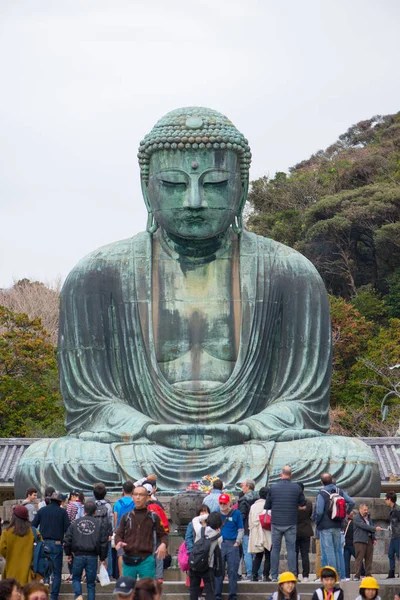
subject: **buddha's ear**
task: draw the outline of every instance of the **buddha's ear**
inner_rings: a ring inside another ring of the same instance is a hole
[[[148,195],[148,189],[147,191],[148,184],[142,174],[141,179],[141,186],[143,198],[148,212],[148,218],[147,222],[146,229],[149,233],[155,233],[159,226],[157,222],[154,218],[153,214]]]
[[[243,210],[247,200],[248,194],[249,182],[246,178],[246,180],[242,182],[242,195],[241,200],[238,211],[237,216],[241,217]]]
[[[141,176],[141,186],[142,194],[148,213],[152,212],[152,211],[149,200],[147,188],[148,186],[148,180],[147,182],[142,174]]]

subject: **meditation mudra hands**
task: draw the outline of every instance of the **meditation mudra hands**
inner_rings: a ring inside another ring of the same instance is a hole
[[[187,425],[189,424],[176,425],[150,424],[146,430],[146,436],[150,440],[171,448],[180,448],[189,450],[214,448],[223,446],[243,443],[251,438],[251,433],[250,428],[246,425],[242,424],[201,425]]]

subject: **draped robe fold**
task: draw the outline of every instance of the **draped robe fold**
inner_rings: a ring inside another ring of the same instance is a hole
[[[218,473],[228,484],[247,476],[261,481],[274,480],[284,463],[291,463],[309,488],[317,487],[322,470],[334,470],[337,477],[358,492],[378,493],[379,473],[371,450],[358,440],[322,435],[329,429],[329,394],[331,374],[331,342],[328,298],[322,280],[313,265],[299,253],[277,242],[246,232],[240,236],[240,285],[242,310],[239,353],[233,372],[225,383],[205,393],[178,389],[169,384],[157,365],[152,326],[152,235],[145,233],[101,248],[82,260],[69,275],[62,289],[59,346],[59,360],[61,389],[66,408],[68,437],[57,440],[43,440],[30,447],[20,462],[16,479],[21,488],[29,478],[29,486],[43,478],[59,489],[72,489],[97,480],[103,480],[110,489],[119,489],[125,477],[138,478],[149,472],[157,472],[161,489],[177,489],[208,472]],[[227,447],[190,450],[181,447],[169,448],[146,439],[147,425],[160,424],[188,424],[191,428],[216,424],[247,424],[251,433],[251,440],[238,444],[234,434]]]

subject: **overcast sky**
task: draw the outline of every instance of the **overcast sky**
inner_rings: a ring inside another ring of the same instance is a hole
[[[337,0],[333,2],[306,0],[195,0],[0,0],[0,287],[9,287],[15,279],[26,277],[46,281],[63,278],[80,258],[98,246],[136,234],[145,228],[146,214],[141,196],[136,155],[139,142],[161,116],[172,109],[192,105],[209,106],[227,115],[249,140],[253,154],[251,178],[282,171],[336,140],[347,128],[359,120],[400,110],[400,79],[398,75],[400,3],[396,0]]]

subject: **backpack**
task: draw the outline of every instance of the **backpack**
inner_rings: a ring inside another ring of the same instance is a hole
[[[334,492],[330,493],[326,490],[322,490],[322,492],[325,492],[329,497],[328,517],[334,521],[339,521],[343,520],[346,516],[346,502],[344,498],[340,494],[339,487]]]
[[[106,502],[99,500],[95,500],[96,508],[95,515],[93,516],[102,520],[102,525],[107,528],[108,533],[109,537],[112,533],[112,527],[109,518],[109,514]]]
[[[31,527],[34,536],[33,557],[31,568],[34,573],[40,575],[44,578],[50,577],[54,571],[54,566],[53,562],[51,558],[50,551],[43,541],[39,539],[36,528]]]
[[[210,538],[205,538],[205,527],[201,527],[201,535],[200,539],[195,542],[193,547],[189,555],[189,569],[197,573],[203,573],[207,571],[209,567],[209,560],[210,550],[212,543],[221,535],[219,534]]]

